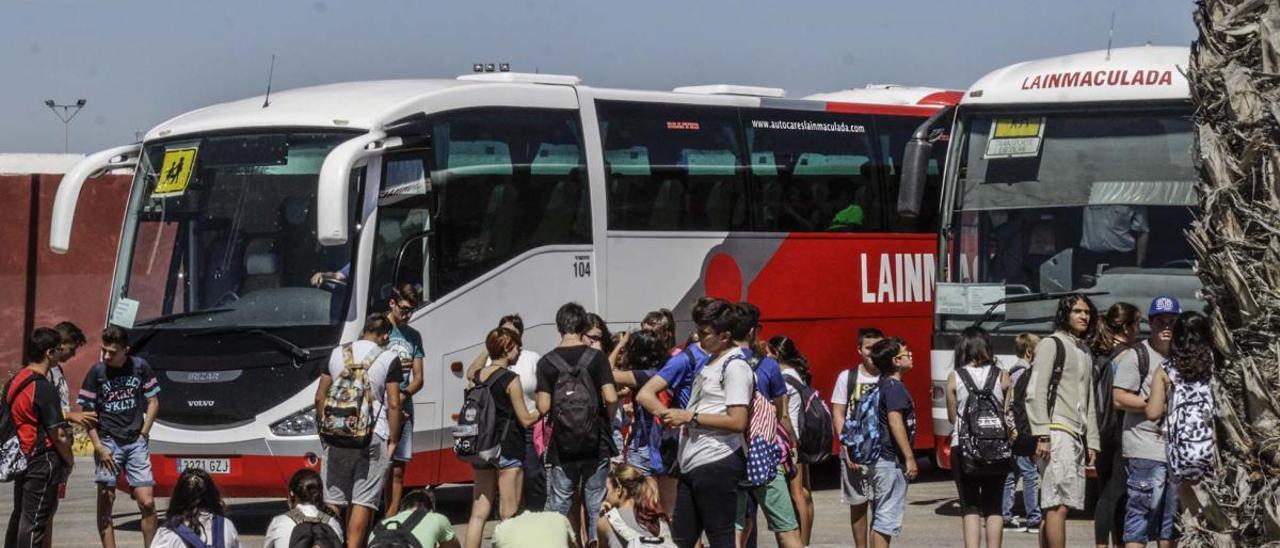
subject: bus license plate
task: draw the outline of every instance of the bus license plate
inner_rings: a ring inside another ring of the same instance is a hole
[[[189,468],[197,468],[205,470],[209,474],[231,474],[231,466],[230,459],[224,458],[181,458],[177,460],[177,472],[180,474],[185,470]]]

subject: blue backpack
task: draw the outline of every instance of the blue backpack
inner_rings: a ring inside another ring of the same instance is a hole
[[[868,387],[857,400],[856,407],[851,405],[851,412],[846,410],[846,417],[841,435],[841,441],[853,462],[862,465],[873,465],[881,456],[883,435],[881,417],[882,410],[881,381]],[[856,388],[856,371],[850,369],[848,381],[850,386],[848,401],[853,402],[853,394]]]

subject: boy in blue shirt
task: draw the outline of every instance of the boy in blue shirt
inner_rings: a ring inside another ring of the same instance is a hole
[[[907,482],[915,479],[918,474],[913,447],[916,430],[916,420],[912,398],[901,381],[901,374],[912,367],[912,353],[901,338],[891,337],[878,342],[870,348],[872,361],[881,374],[879,385],[881,393],[880,423],[883,434],[881,455],[871,471],[873,486],[874,514],[872,520],[873,544],[878,547],[889,546],[892,539],[900,534],[906,502]]]

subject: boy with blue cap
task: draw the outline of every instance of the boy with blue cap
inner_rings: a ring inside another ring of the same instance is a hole
[[[1141,547],[1154,540],[1161,548],[1174,546],[1174,522],[1177,514],[1176,481],[1168,472],[1165,442],[1156,423],[1146,419],[1144,412],[1156,368],[1168,359],[1172,338],[1172,328],[1182,310],[1176,297],[1160,296],[1151,301],[1148,316],[1151,337],[1115,358],[1114,363],[1113,401],[1117,409],[1123,411],[1122,455],[1126,459],[1128,501],[1125,513],[1123,538],[1126,547]],[[1147,353],[1146,359],[1141,359],[1137,352]]]

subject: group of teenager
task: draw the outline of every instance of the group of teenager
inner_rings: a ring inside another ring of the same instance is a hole
[[[555,313],[560,343],[542,356],[523,346],[524,324],[518,314],[500,318],[469,369],[453,450],[474,468],[473,500],[464,544],[478,548],[495,509],[500,522],[490,536],[494,546],[673,546],[742,547],[752,538],[758,511],[780,547],[808,546],[814,517],[808,465],[824,460],[838,439],[842,502],[848,506],[856,546],[888,546],[902,531],[908,483],[917,477],[914,403],[901,378],[914,365],[906,342],[869,327],[858,330],[858,363],[839,374],[827,405],[812,387],[808,361],[786,335],[760,341],[760,312],[754,305],[703,297],[691,308],[692,334],[678,345],[674,314],[664,309],[648,313],[636,330],[612,334],[602,318],[571,302]],[[1101,488],[1096,519],[1098,545],[1173,545],[1177,508],[1196,508],[1189,486],[1212,472],[1212,373],[1220,358],[1211,344],[1208,320],[1165,296],[1155,299],[1148,312],[1151,338],[1138,342],[1139,312],[1132,304],[1116,303],[1100,317],[1086,295],[1069,295],[1059,302],[1052,336],[1017,336],[1018,364],[1007,370],[997,364],[989,335],[979,327],[966,328],[955,343],[955,367],[946,388],[954,481],[959,491],[965,546],[998,545],[1006,528],[1038,532],[1042,546],[1065,547],[1067,510],[1084,508],[1086,467],[1097,465]],[[14,503],[5,546],[49,546],[59,492],[72,467],[70,422],[85,427],[94,446],[99,530],[104,546],[113,546],[112,505],[122,476],[139,507],[144,544],[151,546],[236,546],[238,537],[213,480],[203,469],[183,470],[162,520],[153,503],[148,434],[159,409],[156,377],[143,359],[129,355],[126,330],[110,325],[102,334],[101,361],[88,370],[73,412],[60,366],[87,342],[79,329],[66,322],[29,334],[26,366],[4,385],[4,424],[11,424],[23,465],[10,476],[0,461],[0,479],[14,480]],[[407,534],[424,546],[458,546],[453,530],[424,490],[403,493],[404,464],[411,459],[412,397],[422,386],[422,337],[406,324],[417,299],[409,287],[392,291],[388,312],[369,315],[358,341],[335,348],[315,392],[316,420],[324,449],[321,471],[299,470],[288,483],[290,511],[271,521],[266,546],[288,546],[303,538],[355,547]],[[1022,480],[1027,519],[1021,526],[1012,515],[1016,481]]]
[[[1135,548],[1154,542],[1163,547],[1176,544],[1178,511],[1199,511],[1191,488],[1214,470],[1212,377],[1221,357],[1212,344],[1210,320],[1198,312],[1184,312],[1173,297],[1156,297],[1148,309],[1149,338],[1139,340],[1141,311],[1131,303],[1115,303],[1100,316],[1089,297],[1075,293],[1059,300],[1052,334],[1042,339],[1027,332],[1016,337],[1017,364],[1007,370],[997,364],[988,333],[977,326],[964,329],[955,344],[955,368],[946,381],[947,414],[955,429],[951,439],[953,477],[959,492],[965,547],[980,547],[984,532],[987,546],[1000,546],[1004,530],[1017,529],[1038,533],[1041,547],[1065,547],[1067,511],[1085,509],[1087,468],[1096,467],[1099,490],[1094,521],[1096,545]],[[1013,515],[1014,488],[1021,478],[1027,520],[1020,526]]]
[[[612,334],[603,319],[575,303],[564,304],[555,314],[560,343],[541,357],[522,346],[523,324],[518,316],[503,317],[485,339],[485,349],[465,373],[468,385],[454,452],[473,465],[475,482],[466,546],[480,547],[484,526],[496,504],[501,522],[494,532],[494,546],[546,546],[593,545],[621,548],[645,545],[730,547],[743,545],[752,532],[758,507],[781,546],[804,547],[814,519],[805,463],[790,449],[800,437],[803,394],[809,392],[809,365],[788,337],[759,341],[759,310],[751,304],[704,297],[691,308],[693,332],[684,344],[677,344],[675,316],[667,309],[647,313],[637,329]],[[509,532],[538,543],[502,544],[498,538]]]

